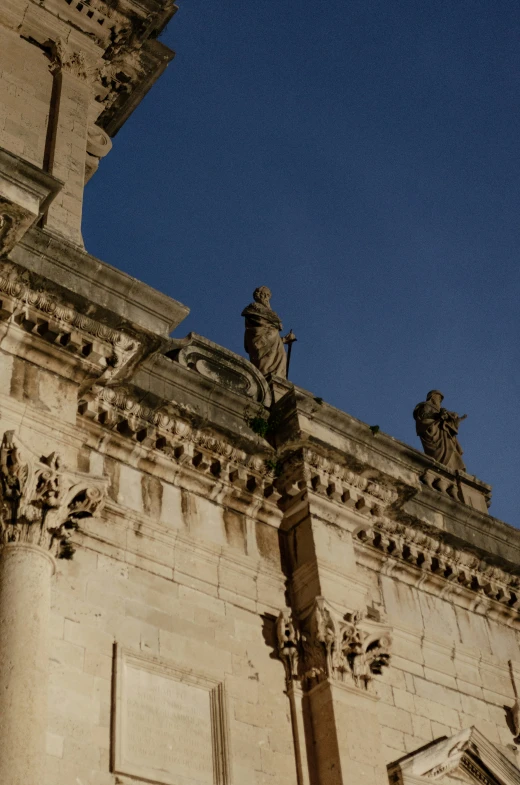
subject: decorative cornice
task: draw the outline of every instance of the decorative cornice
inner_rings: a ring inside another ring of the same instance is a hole
[[[13,431],[5,431],[0,448],[0,544],[27,543],[39,546],[60,558],[71,558],[75,550],[68,541],[73,531],[78,528],[80,519],[97,514],[102,508],[109,479],[89,475],[65,469],[58,454],[54,452],[47,457],[37,458],[18,442]]]
[[[157,450],[181,467],[192,470],[229,485],[236,491],[266,499],[274,504],[281,497],[274,485],[274,471],[266,460],[271,456],[268,452],[263,456],[249,454],[209,430],[199,429],[187,419],[191,414],[185,406],[183,410],[184,417],[180,416],[179,408],[166,401],[162,401],[154,408],[141,403],[128,386],[110,387],[96,384],[80,399],[78,410],[80,415],[128,438],[151,450]]]
[[[461,591],[466,589],[497,602],[510,613],[517,617],[520,607],[520,575],[509,573],[498,566],[487,562],[477,553],[460,545],[452,545],[444,539],[442,533],[433,527],[417,527],[382,517],[372,521],[370,525],[362,525],[356,534],[357,541],[376,549],[387,560],[404,563],[420,571],[426,580],[429,576],[436,579],[444,579],[453,588]]]
[[[37,290],[31,285],[29,274],[10,262],[0,263],[0,322],[11,322],[18,325],[25,331],[38,336],[47,342],[63,348],[67,353],[75,355],[83,361],[94,365],[101,369],[103,379],[110,379],[133,359],[141,348],[140,342],[134,337],[123,331],[109,327],[79,312],[72,306],[63,302],[53,293],[46,290],[42,282]]]
[[[349,467],[319,453],[311,448],[304,447],[294,451],[288,456],[283,458],[283,472],[277,484],[284,500],[289,500],[305,489],[327,498],[345,507],[354,509],[363,514],[380,515],[398,499],[398,492],[382,482],[352,471]]]
[[[322,597],[317,597],[310,611],[297,622],[286,609],[281,612],[276,625],[278,649],[278,656],[285,665],[287,683],[299,678],[308,690],[325,679],[347,683],[356,688],[367,690],[375,675],[381,673],[383,667],[389,665],[392,640],[390,627],[368,617],[365,612],[355,612],[342,615]]]

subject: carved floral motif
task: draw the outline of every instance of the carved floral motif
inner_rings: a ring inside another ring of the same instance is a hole
[[[361,689],[367,689],[374,676],[381,673],[383,668],[389,664],[392,640],[390,627],[370,619],[362,611],[342,615],[330,606],[323,597],[317,597],[309,614],[303,617],[297,627],[287,611],[282,611],[277,622],[278,654],[285,666],[287,681],[300,677],[306,686],[310,687],[326,678],[349,683]]]
[[[58,454],[54,452],[46,457],[36,458],[18,443],[13,431],[5,431],[0,448],[0,544],[23,542],[39,545],[62,558],[70,558],[75,552],[69,541],[72,531],[78,528],[78,522],[82,517],[91,516],[99,512],[103,503],[108,480],[64,469]]]

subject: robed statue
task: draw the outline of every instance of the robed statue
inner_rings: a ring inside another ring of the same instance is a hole
[[[425,454],[443,464],[452,471],[459,470],[465,471],[465,465],[462,459],[463,451],[457,439],[459,423],[466,418],[466,415],[460,416],[456,413],[447,410],[441,406],[444,397],[440,391],[432,390],[427,395],[426,401],[420,403],[415,407],[413,415],[416,423],[416,431],[421,440]]]
[[[287,378],[287,362],[284,344],[295,340],[295,336],[291,332],[287,336],[281,337],[282,324],[280,319],[270,306],[271,291],[265,286],[256,288],[253,294],[253,302],[244,309],[241,315],[245,317],[245,330],[244,347],[251,361],[265,377],[276,376]]]

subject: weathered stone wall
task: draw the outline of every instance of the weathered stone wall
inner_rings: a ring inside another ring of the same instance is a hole
[[[372,572],[373,601],[382,605],[393,628],[393,647],[392,664],[377,681],[376,689],[380,700],[378,715],[380,719],[385,761],[389,763],[441,736],[450,736],[463,729],[475,726],[491,741],[511,751],[514,735],[508,723],[506,707],[513,705],[515,698],[507,660],[519,661],[520,633],[505,623],[500,623],[388,576]]]
[[[272,617],[284,603],[284,583],[279,564],[278,548],[266,549],[264,534],[252,532],[247,547],[245,527],[225,524],[226,511],[209,501],[169,485],[163,485],[163,506],[157,501],[154,515],[146,512],[149,478],[123,465],[109,473],[120,477],[112,491],[118,502],[108,506],[103,521],[91,522],[77,539],[80,545],[73,561],[59,563],[52,599],[51,674],[47,782],[59,785],[78,779],[86,785],[103,785],[115,782],[109,766],[111,732],[114,643],[215,679],[225,686],[228,704],[229,738],[235,782],[272,783],[296,781],[289,703],[284,693],[284,667],[273,656],[273,643],[266,632],[265,613]],[[249,547],[254,556],[244,554]]]

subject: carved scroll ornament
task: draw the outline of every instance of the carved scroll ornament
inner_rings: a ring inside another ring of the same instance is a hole
[[[11,543],[23,542],[41,546],[60,558],[71,558],[74,551],[69,539],[73,531],[77,529],[81,518],[92,516],[101,510],[108,483],[107,479],[65,469],[58,454],[54,452],[46,457],[37,458],[19,443],[13,431],[5,431],[0,448],[0,543],[4,545]]]
[[[351,684],[365,691],[376,674],[381,674],[383,667],[389,665],[392,640],[390,627],[368,618],[364,612],[347,613],[343,616],[330,606],[323,597],[317,597],[309,614],[297,624],[287,611],[282,611],[277,622],[278,654],[285,666],[287,682],[299,678],[308,689],[327,678]]]

